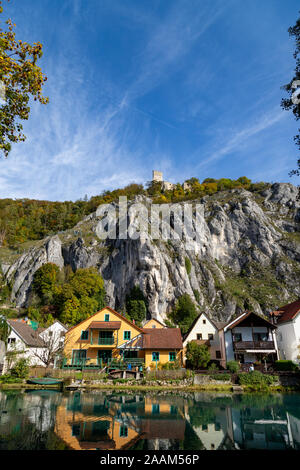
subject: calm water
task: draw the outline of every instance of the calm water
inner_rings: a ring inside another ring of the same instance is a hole
[[[55,391],[26,390],[0,392],[0,450],[9,449],[104,449],[177,450],[184,449],[188,450],[281,449],[300,449],[300,394],[243,394],[235,395],[199,393],[120,393],[112,391],[82,392],[63,393]]]

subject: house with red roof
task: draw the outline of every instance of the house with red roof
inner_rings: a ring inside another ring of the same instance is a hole
[[[76,367],[80,366],[89,367],[108,365],[113,359],[118,360],[122,359],[132,364],[144,363],[145,367],[156,367],[159,363],[163,364],[176,361],[182,364],[182,340],[180,328],[167,328],[157,322],[146,323],[142,329],[126,317],[107,306],[68,330],[65,342],[64,353],[66,360],[64,367]]]
[[[300,299],[291,303],[278,308],[279,309],[273,311],[269,314],[272,321],[277,327],[277,338],[279,354],[279,358],[285,360],[291,360],[296,363],[300,364],[300,348],[299,350],[300,342]]]
[[[275,333],[277,326],[266,318],[254,312],[247,311],[243,313],[229,322],[219,331],[220,339],[220,343],[224,349],[222,354],[226,362],[234,360],[238,361],[242,364],[253,363],[264,360],[271,363],[278,359],[278,351],[276,335]]]

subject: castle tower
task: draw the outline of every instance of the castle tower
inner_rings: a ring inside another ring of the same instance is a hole
[[[157,182],[163,182],[163,173],[159,171],[153,170],[152,173],[152,181]]]

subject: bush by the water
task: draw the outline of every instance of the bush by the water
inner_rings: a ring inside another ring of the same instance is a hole
[[[210,377],[211,379],[219,381],[230,381],[231,379],[231,374],[223,373],[225,374],[211,374]]]
[[[299,368],[297,364],[290,360],[277,360],[274,365],[275,370],[282,371],[295,371],[299,370]]]
[[[228,361],[227,364],[227,369],[232,373],[237,373],[239,371],[240,367],[240,366],[239,362],[235,361],[231,360],[233,361]]]
[[[13,377],[22,379],[28,377],[29,373],[29,367],[28,360],[25,358],[21,358],[10,370],[10,375]]]
[[[258,386],[256,385],[263,386],[272,385],[278,381],[278,376],[272,375],[267,375],[262,373],[258,371],[251,371],[253,372],[241,373],[238,375],[239,383],[242,385],[248,385],[253,386],[251,385]]]
[[[9,374],[5,374],[1,376],[0,377],[0,383],[10,384],[13,383],[22,383],[24,379],[12,376]]]

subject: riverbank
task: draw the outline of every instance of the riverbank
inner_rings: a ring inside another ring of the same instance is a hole
[[[238,386],[238,388],[232,384],[213,384],[199,385],[177,386],[172,384],[168,385],[130,385],[118,384],[114,385],[100,384],[90,384],[86,385],[72,385],[72,390],[81,391],[106,390],[114,390],[125,391],[129,390],[134,391],[148,392],[153,391],[172,391],[195,392],[203,391],[212,392],[246,393],[251,392],[295,392],[300,390],[300,386],[280,386],[282,385],[265,387],[245,386]],[[0,390],[18,390],[22,389],[43,390],[54,390],[61,391],[62,389],[60,385],[35,385],[23,383],[9,384],[0,384]],[[63,391],[68,391],[68,388],[64,388]]]

